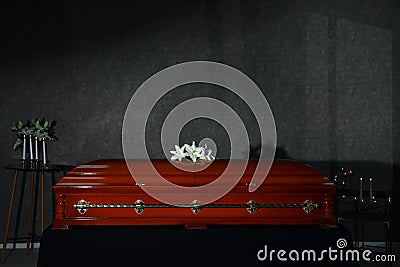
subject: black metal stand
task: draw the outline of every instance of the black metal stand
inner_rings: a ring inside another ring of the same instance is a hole
[[[40,237],[44,229],[44,183],[45,173],[52,173],[52,186],[55,182],[54,176],[60,177],[61,171],[64,174],[74,166],[55,164],[45,164],[47,165],[40,164],[40,161],[29,161],[25,160],[20,162],[6,165],[4,168],[14,171],[14,179],[11,194],[7,221],[1,257],[1,262],[4,262],[6,254],[7,242],[12,240],[13,244],[13,249],[15,249],[17,241],[25,240],[27,244],[27,253],[28,255],[35,242],[40,240]],[[28,222],[27,237],[18,237],[25,190],[26,182],[29,173],[30,174],[29,193],[29,207]],[[17,180],[22,172],[21,190],[20,190],[18,206],[15,227],[13,239],[8,237],[14,203],[15,193],[17,185]],[[36,228],[36,220],[39,184],[41,185],[41,230],[40,234],[36,234],[35,230]]]

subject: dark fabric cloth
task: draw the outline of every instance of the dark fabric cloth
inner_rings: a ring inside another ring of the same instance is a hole
[[[295,249],[313,249],[318,252],[329,248],[338,249],[336,242],[341,238],[346,239],[348,245],[346,249],[352,246],[351,236],[348,230],[341,226],[336,229],[324,229],[317,227],[301,226],[228,226],[210,227],[206,229],[187,229],[178,226],[119,227],[112,226],[108,227],[74,227],[68,230],[53,230],[49,228],[44,231],[41,242],[37,267],[86,266],[186,266],[280,266],[321,266],[322,264],[330,266],[359,266],[353,262],[330,261],[327,256],[324,262],[291,262],[281,262],[275,257],[273,261],[269,259],[261,262],[257,257],[257,253],[267,245],[268,253],[273,249],[277,251],[283,249],[289,251]]]

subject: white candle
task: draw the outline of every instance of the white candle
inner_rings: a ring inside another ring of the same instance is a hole
[[[38,139],[39,138],[35,137],[35,160],[38,160],[39,158],[38,153],[39,155],[38,144]]]
[[[369,187],[370,191],[370,197],[371,203],[373,199],[372,190],[372,180],[373,180],[371,176],[369,180],[370,182],[370,189]]]
[[[30,159],[33,160],[33,152],[32,141],[32,137],[33,136],[29,135],[30,150]]]
[[[23,135],[23,149],[22,156],[22,160],[25,160],[26,158],[26,135]]]
[[[359,195],[360,203],[361,203],[363,199],[363,186],[362,181],[363,183],[363,179],[364,178],[360,177],[360,193],[359,191],[360,197]]]
[[[43,164],[47,164],[46,153],[46,144],[45,139],[42,139],[43,153]]]

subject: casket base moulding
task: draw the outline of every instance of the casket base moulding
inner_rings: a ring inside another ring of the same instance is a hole
[[[251,194],[248,190],[257,162],[251,160],[236,186],[227,194],[214,202],[204,205],[195,199],[190,203],[175,205],[170,205],[160,202],[143,191],[142,187],[157,186],[156,184],[145,184],[137,183],[131,175],[124,160],[114,159],[112,160],[97,160],[78,166],[72,170],[53,187],[53,192],[55,196],[55,212],[52,229],[67,229],[71,226],[115,225],[184,225],[188,228],[204,228],[208,225],[318,225],[322,227],[336,227],[337,223],[333,213],[334,197],[336,190],[336,186],[319,172],[305,164],[289,160],[275,160],[267,177],[259,188]],[[164,178],[176,184],[184,186],[198,186],[207,184],[218,178],[228,164],[228,160],[216,160],[206,169],[196,172],[186,172],[175,167],[166,160],[152,160],[153,165]],[[149,175],[140,170],[141,160],[134,163],[138,167],[134,175]],[[227,174],[235,178],[235,171]],[[188,163],[196,167],[198,163]]]

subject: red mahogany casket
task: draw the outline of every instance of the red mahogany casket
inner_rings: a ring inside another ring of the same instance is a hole
[[[250,160],[245,171],[240,180],[230,192],[221,198],[211,203],[203,205],[195,200],[182,206],[174,206],[163,203],[148,195],[141,187],[146,186],[158,186],[150,183],[144,184],[137,183],[131,175],[124,160],[115,159],[111,160],[97,160],[79,166],[73,169],[52,188],[55,196],[55,213],[52,229],[66,229],[70,226],[112,225],[184,225],[189,228],[203,228],[209,225],[318,225],[322,227],[336,227],[336,220],[333,213],[333,202],[336,186],[316,170],[305,164],[289,160],[275,160],[267,177],[259,188],[255,191],[250,193],[248,188],[258,161]],[[186,172],[175,167],[166,160],[152,160],[153,165],[164,178],[176,184],[184,186],[198,186],[207,184],[216,179],[226,168],[229,160],[216,160],[206,169],[196,172]],[[140,169],[141,161],[137,159],[135,175],[149,175]],[[189,163],[195,168],[201,163]],[[231,173],[232,178],[239,174]]]

